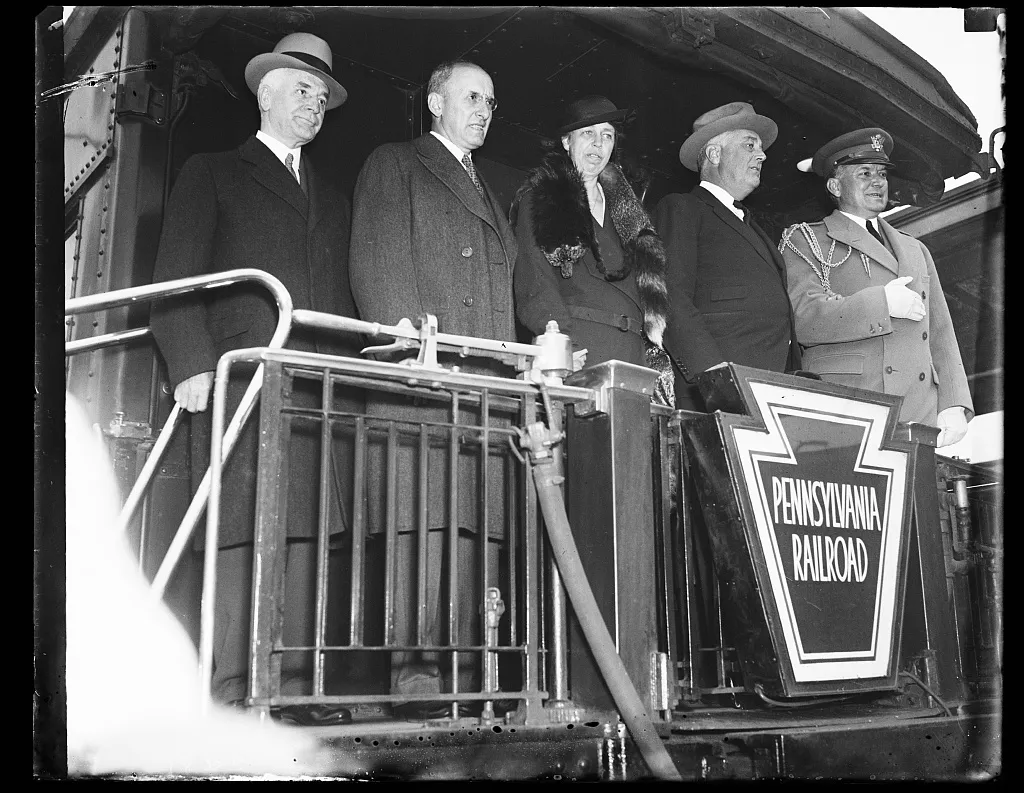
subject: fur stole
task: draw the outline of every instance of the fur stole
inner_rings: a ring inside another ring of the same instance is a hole
[[[593,221],[581,176],[566,154],[559,151],[546,156],[518,192],[513,204],[516,213],[521,196],[532,190],[532,218],[536,243],[552,266],[559,267],[562,277],[572,278],[573,266],[589,250],[593,253],[599,272],[609,281],[621,280],[634,273],[644,314],[644,330],[649,340],[661,347],[668,308],[667,290],[665,281],[666,259],[663,244],[648,215],[619,166],[610,162],[598,178],[605,195],[607,211],[624,248],[624,267],[616,272],[607,273],[594,232]]]

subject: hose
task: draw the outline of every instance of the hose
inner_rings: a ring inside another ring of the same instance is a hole
[[[683,781],[670,757],[628,676],[592,592],[571,534],[560,487],[563,479],[554,460],[533,466],[533,475],[550,542],[561,577],[584,633],[621,715],[649,769],[661,780]]]

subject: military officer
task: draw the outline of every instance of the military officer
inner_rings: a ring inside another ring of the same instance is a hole
[[[879,216],[888,206],[888,175],[892,168],[893,137],[879,127],[852,131],[831,140],[798,167],[822,177],[837,209],[819,223],[799,223],[784,231],[779,248],[785,258],[790,298],[795,312],[796,334],[803,348],[802,365],[827,381],[904,396],[900,419],[939,427],[938,447],[960,441],[973,414],[973,405],[952,322],[931,254],[923,243],[896,229]]]

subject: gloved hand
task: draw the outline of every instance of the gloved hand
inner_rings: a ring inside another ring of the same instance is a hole
[[[174,391],[175,401],[190,413],[201,412],[206,410],[214,378],[214,371],[207,371],[195,375],[177,384]]]
[[[572,353],[573,372],[578,371],[586,365],[587,349],[581,349]]]
[[[964,406],[952,406],[941,411],[937,417],[937,425],[940,431],[937,441],[937,447],[952,445],[961,440],[967,434],[968,423]]]
[[[909,275],[892,280],[884,286],[890,317],[905,318],[915,321],[919,321],[925,317],[924,303],[920,295],[905,285],[913,279]]]

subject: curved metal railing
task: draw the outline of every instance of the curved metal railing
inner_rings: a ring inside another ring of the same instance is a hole
[[[116,307],[142,303],[204,289],[214,289],[248,281],[261,284],[269,290],[277,303],[278,322],[268,348],[283,347],[291,330],[293,307],[291,296],[280,280],[261,270],[244,268],[223,272],[128,288],[70,300],[65,303],[65,316],[94,312]],[[184,516],[152,583],[154,596],[162,597],[168,581],[197,524],[210,494],[212,465],[208,469]],[[175,403],[155,442],[152,450],[124,503],[117,526],[122,532],[126,530],[152,481],[154,473],[182,417],[182,407]],[[130,329],[65,343],[65,355],[69,356],[125,343],[150,336],[152,331],[147,327]],[[222,447],[224,456],[229,455],[239,435],[241,427],[250,415],[261,386],[263,369],[262,364],[255,373],[227,429]]]

